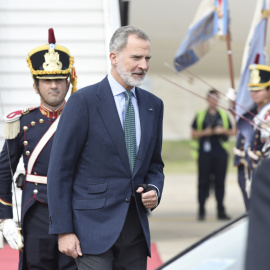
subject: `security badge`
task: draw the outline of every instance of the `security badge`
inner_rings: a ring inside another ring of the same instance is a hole
[[[209,140],[205,140],[203,144],[203,151],[206,152],[210,152],[211,150],[211,142]]]

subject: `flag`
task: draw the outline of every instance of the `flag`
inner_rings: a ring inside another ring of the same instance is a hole
[[[254,105],[250,95],[250,91],[248,89],[249,76],[250,72],[249,67],[252,64],[260,64],[264,65],[267,64],[267,56],[265,50],[266,40],[266,36],[267,18],[269,15],[270,8],[269,4],[269,0],[258,0],[252,22],[248,37],[246,41],[242,62],[240,79],[238,88],[237,92],[236,103],[236,113],[242,115],[247,111],[245,110],[250,110]],[[239,119],[237,116],[237,120]]]
[[[228,20],[228,5],[227,0],[203,0],[197,10],[194,18],[183,41],[178,50],[175,57],[174,62],[176,70],[180,71],[195,63],[204,55],[210,50],[214,42],[215,36],[224,36],[227,34]]]

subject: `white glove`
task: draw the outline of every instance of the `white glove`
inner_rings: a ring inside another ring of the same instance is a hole
[[[247,153],[250,158],[256,161],[260,160],[259,159],[259,156],[250,149],[250,146],[247,150]]]
[[[235,101],[236,99],[236,92],[233,88],[229,88],[226,94],[226,98],[231,101]]]
[[[239,149],[235,147],[233,149],[234,154],[237,156],[241,157],[245,157],[245,151]]]
[[[268,118],[267,121],[268,119],[267,123],[266,121],[261,124],[261,128],[263,129],[260,130],[261,136],[261,141],[264,142],[270,139],[270,122]]]
[[[18,228],[14,220],[12,219],[7,219],[3,221],[3,235],[7,241],[11,248],[16,249],[18,250],[20,247],[20,250],[23,246],[21,235],[19,235],[18,230]],[[18,242],[22,241],[21,242],[21,243]],[[19,244],[20,246],[17,245]],[[21,237],[21,241],[20,239]]]

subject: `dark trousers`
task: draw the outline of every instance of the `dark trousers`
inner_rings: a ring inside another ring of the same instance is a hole
[[[78,257],[76,260],[79,270],[142,270],[146,270],[147,266],[147,247],[139,219],[135,203],[134,198],[132,198],[124,226],[121,232],[119,237],[116,242],[109,250],[102,254],[98,255],[83,255],[82,257]]]
[[[205,203],[209,195],[211,180],[214,184],[215,190],[215,195],[217,203],[217,209],[219,213],[224,213],[224,207],[223,202],[225,191],[225,179],[227,167],[227,163],[228,155],[224,149],[220,149],[220,151],[214,152],[200,152],[198,162],[198,170],[199,174],[198,179],[198,198],[200,209],[204,209]]]
[[[249,177],[246,174],[244,165],[239,165],[237,169],[238,171],[238,181],[243,197],[246,209],[248,212],[249,206],[249,199],[246,190],[246,177]]]
[[[58,251],[58,236],[48,234],[49,226],[49,219],[48,206],[42,203],[36,202],[27,212],[24,218],[24,250],[23,248],[24,265],[27,265],[27,267],[23,269],[38,270],[76,270],[77,268],[76,264],[74,259]]]

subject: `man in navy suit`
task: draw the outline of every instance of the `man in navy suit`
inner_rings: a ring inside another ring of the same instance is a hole
[[[75,258],[79,269],[147,269],[147,256],[151,256],[150,247],[150,234],[147,214],[149,209],[153,209],[159,204],[162,192],[164,180],[163,169],[164,165],[161,157],[162,139],[163,102],[152,94],[138,87],[143,80],[148,70],[151,56],[151,48],[148,36],[141,30],[132,26],[126,26],[118,29],[114,34],[110,43],[110,50],[111,72],[99,83],[83,88],[71,96],[66,105],[61,117],[55,137],[49,166],[48,181],[48,194],[50,218],[50,233],[59,235],[59,250],[66,254]],[[136,160],[134,168],[129,161],[124,131],[125,121],[125,95],[130,94],[134,110],[136,135]]]

